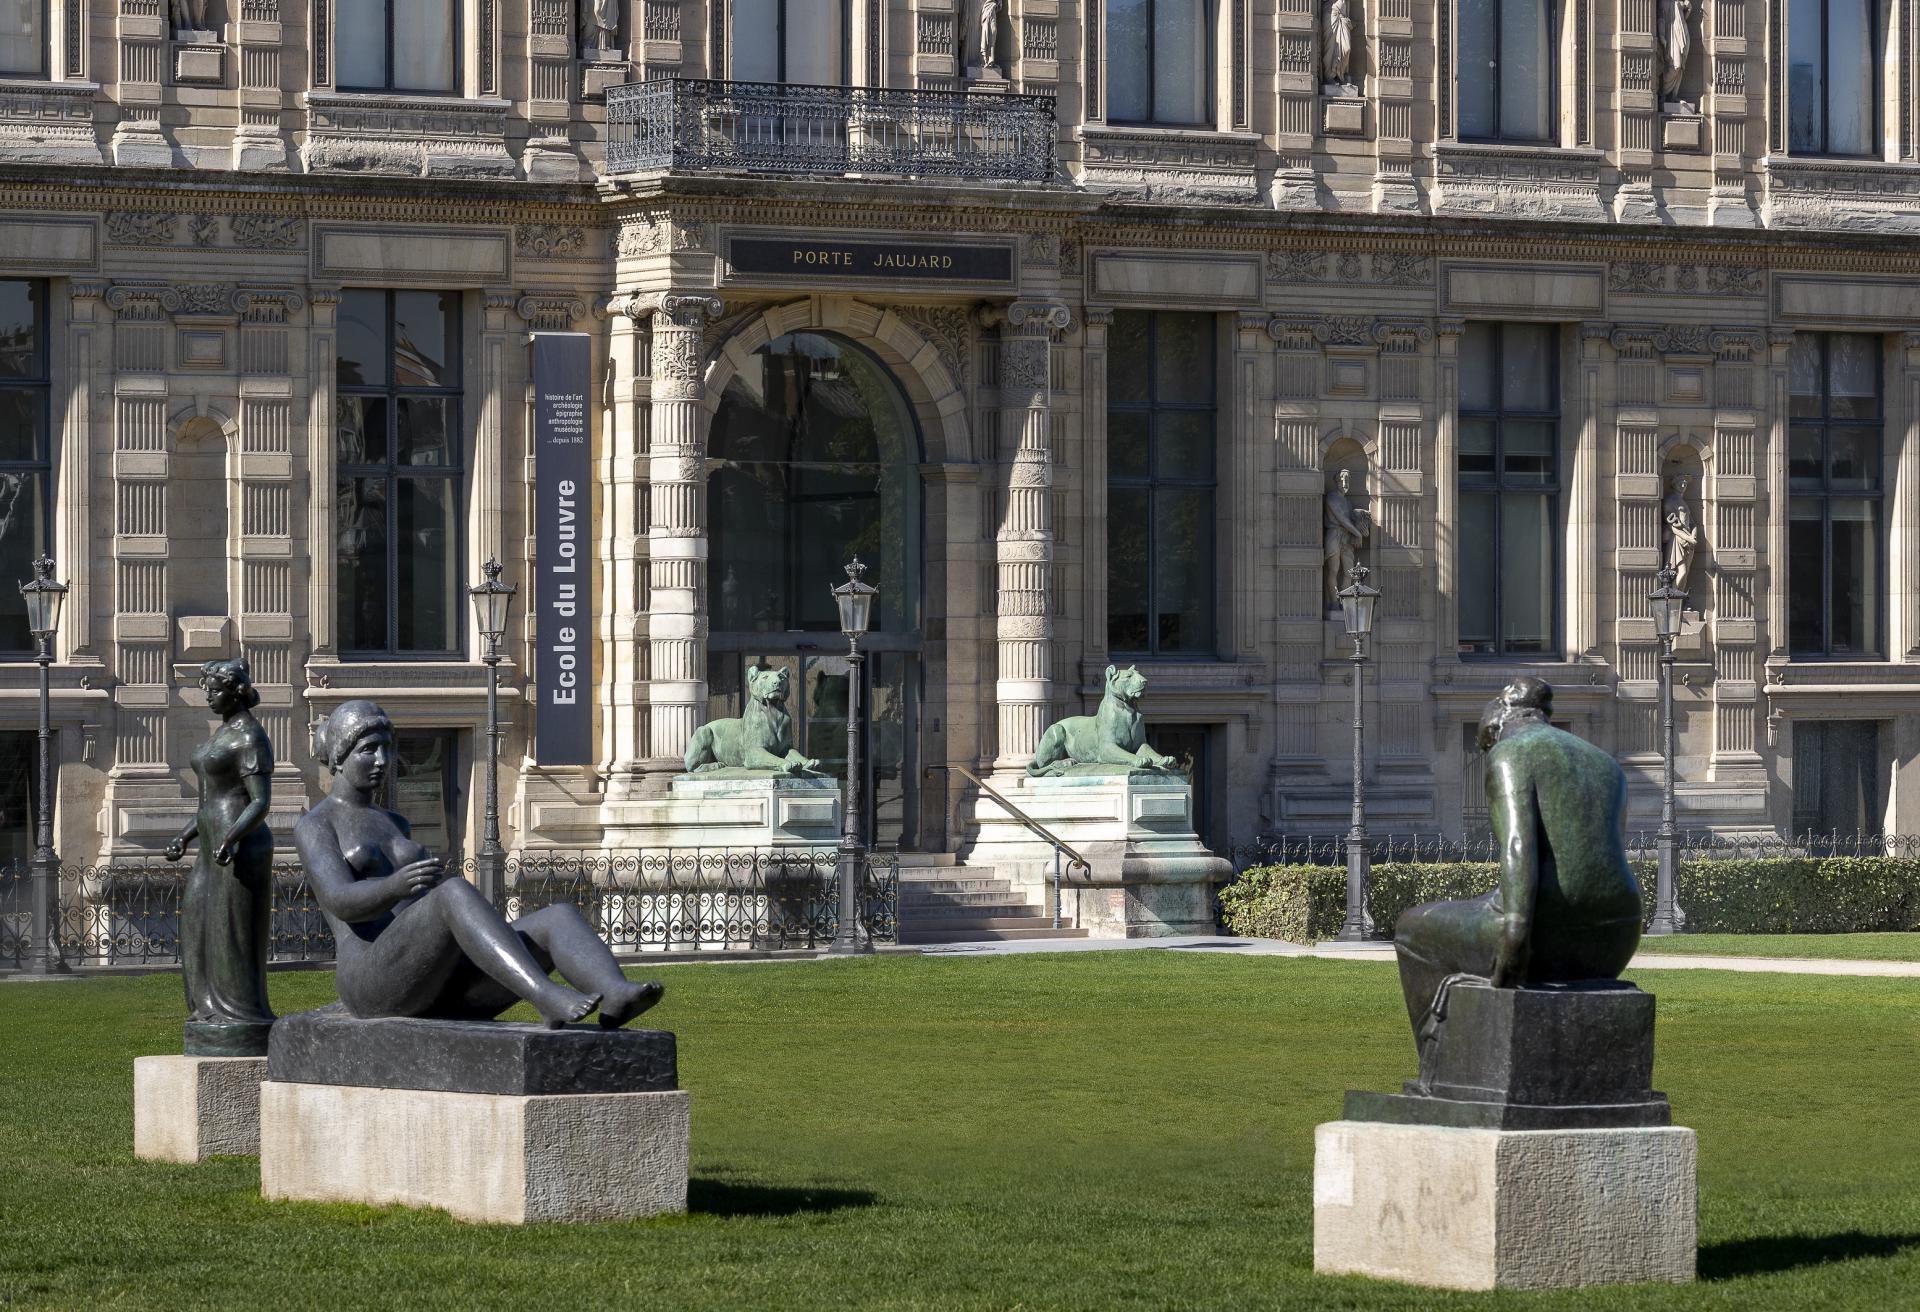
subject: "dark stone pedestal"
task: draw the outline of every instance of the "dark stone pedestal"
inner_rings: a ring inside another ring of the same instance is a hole
[[[519,1096],[666,1092],[677,1089],[676,1039],[671,1032],[571,1026],[556,1030],[528,1024],[411,1019],[358,1019],[337,1005],[282,1018],[273,1028],[268,1058],[268,1078],[274,1082]]]
[[[1624,981],[1593,981],[1515,989],[1496,989],[1483,980],[1462,980],[1450,989],[1444,1022],[1424,1058],[1421,1080],[1409,1081],[1401,1095],[1350,1091],[1346,1098],[1346,1120],[1513,1130],[1588,1129],[1671,1125],[1671,1109],[1665,1095],[1652,1090],[1655,998]]]

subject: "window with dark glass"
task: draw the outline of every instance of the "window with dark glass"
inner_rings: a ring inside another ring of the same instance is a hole
[[[458,732],[450,729],[401,729],[395,731],[395,764],[387,779],[387,806],[408,821],[413,840],[437,853],[452,852],[458,847]]]
[[[731,76],[737,80],[804,85],[844,85],[850,38],[850,12],[846,0],[733,0],[734,26]]]
[[[24,867],[35,851],[38,813],[38,736],[32,732],[0,731],[0,869],[19,869]]]
[[[1477,323],[1468,324],[1460,345],[1458,436],[1458,594],[1459,650],[1462,655],[1540,657],[1557,650],[1559,439],[1558,329],[1552,325]]]
[[[1212,38],[1210,17],[1212,0],[1105,0],[1108,80],[1107,117],[1112,122],[1192,126],[1212,124]]]
[[[343,293],[338,313],[336,430],[338,617],[342,653],[358,655],[452,655],[462,644],[460,573],[462,553],[464,446],[460,390],[461,363],[460,295],[449,291],[355,291]]]
[[[0,0],[0,76],[43,78],[48,76],[47,0]]]
[[[335,30],[338,87],[343,90],[450,93],[458,91],[460,33],[456,0],[338,0]]]
[[[1790,150],[1797,153],[1861,156],[1878,155],[1880,80],[1879,76],[1877,7],[1872,0],[1789,0],[1787,43],[1787,90]]]
[[[1883,561],[1882,456],[1883,424],[1881,339],[1868,334],[1796,334],[1790,351],[1789,518],[1789,622],[1791,651],[1808,656],[1864,657],[1882,655]]]
[[[31,654],[35,649],[24,601],[14,584],[34,577],[33,561],[51,547],[50,516],[52,471],[45,282],[12,280],[0,282],[0,653]]]
[[[1883,833],[1888,799],[1888,770],[1882,767],[1880,722],[1843,720],[1821,721],[1794,721],[1792,729],[1792,820],[1794,833],[1813,837],[1815,851],[1821,850],[1816,836],[1825,835],[1831,839],[1855,836],[1878,837]]]
[[[1217,351],[1215,318],[1203,313],[1119,311],[1109,332],[1107,432],[1108,646],[1117,654],[1166,657],[1212,655],[1215,651]]]
[[[1554,137],[1555,89],[1554,5],[1551,0],[1458,0],[1458,129],[1462,138],[1489,141],[1544,142]]]

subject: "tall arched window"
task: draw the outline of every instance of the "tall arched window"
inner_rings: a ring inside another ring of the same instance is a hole
[[[735,80],[793,84],[840,85],[846,84],[850,26],[847,0],[734,0],[734,47],[732,55],[732,75]]]
[[[920,436],[912,411],[895,379],[877,359],[847,339],[823,332],[800,332],[778,338],[753,353],[726,389],[711,429],[708,484],[710,554],[708,572],[710,718],[741,715],[748,669],[785,668],[791,673],[789,703],[797,747],[829,773],[845,774],[849,666],[831,588],[845,580],[844,565],[856,554],[869,568],[865,579],[881,588],[871,632],[864,641],[870,732],[866,758],[869,834],[910,847],[916,839],[918,690],[922,633],[923,534]]]

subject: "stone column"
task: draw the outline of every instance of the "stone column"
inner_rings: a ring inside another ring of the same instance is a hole
[[[1568,491],[1566,530],[1566,593],[1568,600],[1565,629],[1565,656],[1574,661],[1596,650],[1600,641],[1600,577],[1601,525],[1599,521],[1598,496],[1601,473],[1601,444],[1605,353],[1612,329],[1609,323],[1583,323],[1580,328],[1578,370],[1578,426],[1575,450],[1563,485]]]
[[[1028,762],[1053,713],[1051,686],[1054,536],[1052,519],[1051,354],[1054,335],[1071,326],[1069,308],[1055,301],[1022,301],[986,312],[987,325],[1001,328],[998,373],[1003,501],[996,535],[998,676],[995,689],[998,708],[998,751],[995,770],[1019,769]]]
[[[1906,332],[1898,340],[1896,377],[1902,390],[1903,405],[1897,412],[1904,422],[1904,431],[1890,431],[1891,445],[1898,453],[1894,472],[1889,560],[1892,565],[1889,596],[1896,599],[1887,649],[1897,660],[1920,661],[1920,332]]]
[[[642,615],[646,604],[646,520],[650,330],[655,301],[644,296],[622,295],[605,302],[597,311],[609,323],[608,370],[604,385],[600,472],[603,489],[600,548],[606,578],[600,624],[604,633],[601,696],[607,722],[604,743],[609,798],[630,796],[649,748],[641,692],[648,675]]]
[[[311,492],[309,547],[310,582],[308,627],[311,639],[309,658],[337,659],[337,572],[335,507],[337,328],[340,289],[316,287],[310,293],[311,315],[308,340],[308,388],[310,397],[306,464]]]
[[[518,298],[509,291],[494,288],[484,295],[480,347],[479,413],[476,422],[471,484],[469,572],[474,578],[461,581],[463,587],[479,577],[479,567],[486,561],[504,556],[509,581],[524,584],[531,582],[531,533],[524,535],[517,553],[505,550],[505,491],[510,477],[505,442],[508,406],[526,407],[526,394],[508,395],[509,352],[518,341],[523,352],[527,331],[514,312]],[[462,627],[469,628],[469,647],[477,656],[482,644],[469,606]],[[530,590],[524,587],[520,616],[529,615]],[[503,650],[510,653],[515,646],[510,636],[503,641]]]
[[[1790,638],[1787,587],[1789,552],[1788,487],[1789,355],[1794,333],[1791,328],[1775,327],[1769,331],[1769,367],[1766,377],[1767,436],[1763,484],[1760,493],[1767,510],[1767,564],[1759,583],[1766,597],[1766,631],[1764,645],[1769,663],[1787,661]]]
[[[1458,541],[1459,509],[1457,456],[1459,387],[1458,347],[1466,322],[1458,318],[1440,318],[1436,323],[1438,352],[1433,476],[1435,485],[1436,524],[1443,544],[1435,553],[1438,602],[1434,625],[1436,658],[1449,663],[1458,660]]]
[[[678,772],[688,740],[705,717],[707,696],[706,667],[707,608],[705,590],[709,546],[706,531],[705,455],[709,415],[705,407],[703,329],[723,312],[723,301],[712,294],[663,293],[653,319],[648,473],[650,513],[648,553],[650,680],[649,741],[650,769],[663,774]]]
[[[55,559],[71,590],[59,639],[61,658],[70,661],[77,655],[97,660],[93,634],[94,606],[92,534],[97,524],[90,512],[92,497],[92,401],[96,370],[104,365],[101,311],[105,288],[95,281],[71,283],[65,369],[69,384],[55,449],[62,454],[56,500],[55,520],[57,535]]]
[[[1083,335],[1083,440],[1081,457],[1082,507],[1083,613],[1085,617],[1084,647],[1089,665],[1096,669],[1104,663],[1108,649],[1107,564],[1107,451],[1106,432],[1108,337],[1114,314],[1109,308],[1086,308]]]
[[[1272,557],[1270,539],[1261,527],[1261,463],[1273,394],[1272,372],[1273,342],[1267,331],[1270,316],[1264,311],[1242,312],[1236,316],[1231,382],[1233,413],[1230,447],[1224,464],[1232,485],[1229,500],[1230,547],[1227,571],[1231,589],[1229,605],[1231,639],[1222,644],[1236,661],[1253,662],[1260,660],[1260,625],[1272,608],[1263,602],[1262,575]]]

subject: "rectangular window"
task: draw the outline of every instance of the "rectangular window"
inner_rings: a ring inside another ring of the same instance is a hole
[[[413,839],[437,854],[455,850],[458,837],[458,732],[453,730],[398,730],[395,735],[395,764],[388,781],[388,807],[408,821]]]
[[[1460,345],[1458,585],[1459,650],[1462,655],[1540,657],[1557,651],[1559,439],[1558,329],[1553,325],[1469,323]]]
[[[1459,33],[1458,108],[1460,137],[1473,141],[1547,142],[1554,137],[1555,91],[1555,15],[1551,0],[1459,0]]]
[[[1108,583],[1109,647],[1116,653],[1150,656],[1206,656],[1215,654],[1216,340],[1215,317],[1201,313],[1118,311],[1109,334],[1107,438],[1108,450]]]
[[[1113,122],[1187,126],[1212,126],[1212,63],[1211,0],[1105,0],[1108,50],[1108,119]]]
[[[738,80],[803,85],[844,85],[850,38],[850,12],[845,0],[733,0],[734,24],[733,77]]]
[[[354,290],[343,293],[338,314],[336,399],[338,606],[341,652],[369,656],[456,655],[464,634],[459,582],[463,551],[464,430],[461,416],[459,292]]]
[[[0,76],[43,78],[48,77],[47,0],[0,0]]]
[[[49,414],[50,404],[46,283],[38,281],[0,280],[0,654],[31,655],[35,650],[24,601],[14,584],[34,577],[33,561],[51,547],[50,517],[52,469]]]
[[[1879,722],[1837,720],[1821,722],[1794,721],[1792,733],[1793,797],[1793,828],[1797,834],[1873,838],[1882,835],[1887,802],[1887,772],[1881,765]],[[1844,850],[1844,843],[1832,845]]]
[[[23,868],[33,855],[36,845],[39,776],[37,735],[31,732],[9,731],[0,733],[0,868]]]
[[[1789,0],[1787,41],[1789,144],[1791,152],[1843,156],[1874,156],[1879,154],[1879,39],[1874,0]]]
[[[457,0],[339,0],[335,26],[339,87],[344,90],[411,92],[449,94],[458,91],[458,45],[460,38]]]
[[[1794,655],[1864,657],[1881,655],[1883,606],[1882,339],[1869,334],[1796,334],[1790,352],[1789,515],[1789,630]]]

